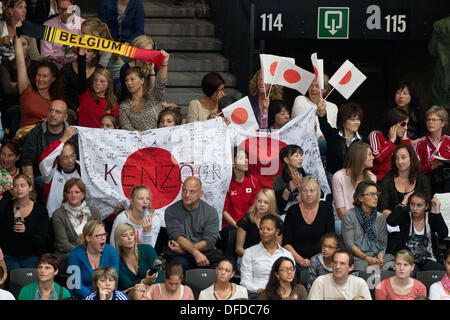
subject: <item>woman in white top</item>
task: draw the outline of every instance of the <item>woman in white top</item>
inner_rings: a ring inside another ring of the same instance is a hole
[[[273,264],[279,257],[287,257],[293,261],[295,261],[291,253],[282,247],[277,241],[277,237],[282,227],[282,221],[279,216],[272,214],[268,214],[261,218],[260,225],[260,234],[261,242],[245,250],[242,260],[241,269],[241,285],[247,288],[250,299],[257,299],[267,285]]]
[[[319,102],[329,91],[330,87],[328,84],[328,76],[324,73],[324,88],[322,91],[320,88],[317,79],[313,80],[308,90],[308,96],[299,95],[295,100],[293,105],[291,117],[293,118],[303,113],[312,108],[316,107]],[[336,125],[338,109],[334,103],[323,100],[326,104],[326,111],[328,122],[333,128],[336,128]],[[321,155],[326,155],[326,144],[324,136],[320,129],[320,125],[317,116],[316,119],[317,137],[319,140],[319,146]]]
[[[205,95],[203,98],[197,99],[190,101],[188,110],[187,119],[187,123],[191,123],[197,121],[203,121],[207,120],[210,114],[217,114],[218,108],[218,100],[225,95],[223,91],[224,89],[224,80],[221,75],[216,72],[210,72],[203,77],[201,85],[202,90]]]
[[[376,182],[376,176],[369,170],[373,165],[374,156],[373,156],[371,147],[366,143],[359,141],[355,141],[350,147],[346,155],[343,169],[337,171],[332,178],[333,204],[333,209],[335,217],[335,230],[338,235],[341,235],[341,219],[346,211],[354,207],[353,202],[353,196],[357,184],[363,180]]]
[[[447,249],[445,253],[444,260],[445,267],[446,269],[446,273],[443,278],[439,281],[434,283],[430,286],[429,293],[429,299],[432,300],[450,300],[450,249]]]
[[[160,230],[161,222],[159,217],[155,214],[153,209],[150,207],[151,195],[150,189],[144,185],[140,185],[133,187],[130,197],[130,205],[129,209],[122,212],[115,218],[111,233],[115,235],[115,230],[119,224],[124,222],[132,225],[135,229],[137,244],[142,243],[150,245],[154,247]],[[115,247],[114,237],[110,237],[110,244]]]
[[[246,288],[229,281],[235,276],[235,263],[233,259],[229,257],[222,257],[219,261],[218,265],[216,268],[217,281],[209,287],[201,291],[198,300],[227,300],[248,299],[248,293]]]

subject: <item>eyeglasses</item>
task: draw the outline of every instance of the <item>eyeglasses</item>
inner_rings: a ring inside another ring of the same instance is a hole
[[[406,127],[408,124],[408,122],[406,121],[402,121],[400,124],[401,127]]]
[[[62,161],[75,160],[76,160],[77,157],[76,154],[70,154],[72,155],[62,156],[60,157]]]
[[[288,267],[290,268],[284,268],[278,270],[281,272],[293,272],[296,270],[292,267]]]
[[[106,233],[93,235],[93,237],[95,237],[97,239],[106,238],[108,234],[109,233],[104,232]]]
[[[336,249],[336,247],[328,245],[322,245],[322,249],[328,249],[332,250]]]
[[[344,266],[348,265],[348,263],[335,261],[332,261],[332,265],[334,266],[338,265],[340,266]]]
[[[425,121],[429,122],[434,123],[441,121],[442,121],[442,119],[436,118],[429,118]]]
[[[368,193],[362,194],[362,196],[363,196],[376,197],[374,196],[379,197],[381,194],[381,192],[370,192]]]

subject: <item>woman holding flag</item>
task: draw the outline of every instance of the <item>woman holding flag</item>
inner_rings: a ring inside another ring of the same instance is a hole
[[[317,78],[313,80],[309,87],[308,92],[308,96],[299,95],[295,100],[293,105],[292,112],[292,118],[293,118],[304,113],[311,108],[318,106],[324,94],[326,94],[330,89],[328,82],[328,77],[325,73],[323,76],[324,80],[324,87],[325,88],[321,89]],[[333,128],[336,128],[336,125],[338,109],[334,103],[327,101],[323,100],[325,104],[326,111],[328,122]],[[326,148],[327,144],[323,134],[320,128],[318,118],[316,118],[317,137],[319,142],[319,149],[321,155],[327,155]]]

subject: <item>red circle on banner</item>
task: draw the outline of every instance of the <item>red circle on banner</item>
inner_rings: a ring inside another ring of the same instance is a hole
[[[273,182],[274,178],[282,173],[282,165],[279,159],[279,153],[282,148],[287,145],[287,144],[280,140],[268,137],[254,137],[244,140],[239,146],[245,148],[249,156],[249,172],[260,181],[260,183],[263,188],[273,188]]]
[[[316,78],[318,77],[318,71],[316,67],[314,65],[313,67]]]
[[[240,125],[246,123],[248,119],[248,114],[247,110],[241,107],[239,107],[232,111],[231,116],[231,120],[236,124]]]
[[[151,206],[155,209],[159,209],[172,203],[178,195],[181,187],[180,168],[178,164],[169,151],[159,148],[150,147],[138,150],[128,157],[122,169],[121,175],[121,179],[123,191],[126,197],[130,198],[132,188],[136,185],[145,185],[151,190]]]
[[[283,75],[286,82],[292,84],[296,83],[300,81],[301,77],[300,73],[298,71],[291,69],[289,69],[285,71]]]
[[[340,85],[346,85],[351,79],[352,75],[351,71],[348,71],[345,75],[339,82]]]
[[[276,61],[274,62],[270,65],[270,72],[273,77],[275,74],[275,73],[277,66],[278,62]]]

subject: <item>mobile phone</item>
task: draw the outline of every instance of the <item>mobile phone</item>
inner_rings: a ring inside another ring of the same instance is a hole
[[[157,268],[151,268],[148,272],[149,276],[152,276],[159,271],[158,270]]]

